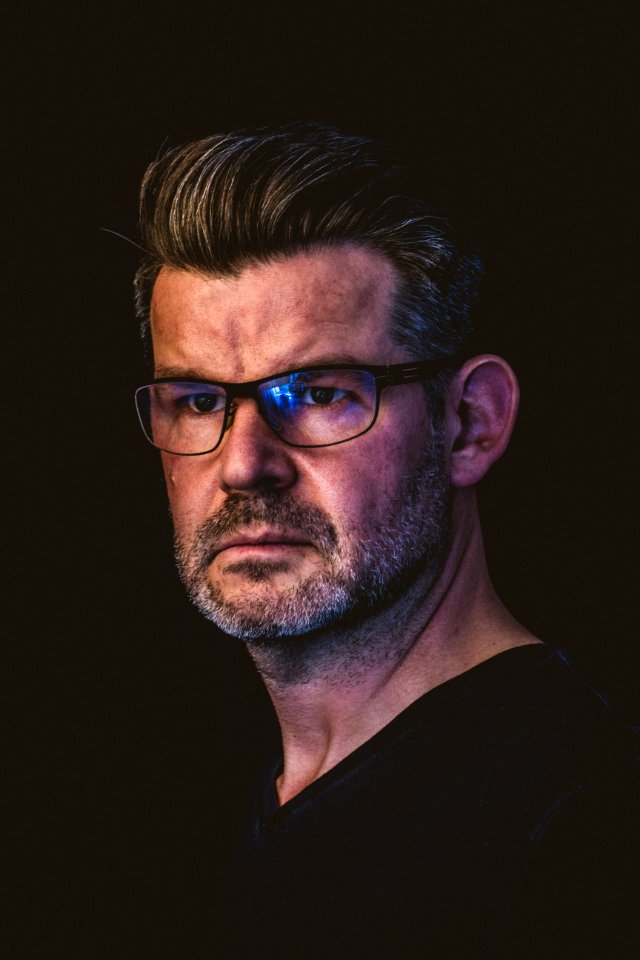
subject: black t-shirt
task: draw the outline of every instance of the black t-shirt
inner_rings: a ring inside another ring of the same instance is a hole
[[[503,958],[512,960],[584,957],[629,958],[637,953],[635,873],[638,853],[636,739],[575,669],[564,652],[537,645],[505,651],[425,694],[362,746],[280,808],[273,788],[280,760],[275,760],[261,781],[247,831],[220,904],[217,926],[221,957],[409,960],[415,958]]]

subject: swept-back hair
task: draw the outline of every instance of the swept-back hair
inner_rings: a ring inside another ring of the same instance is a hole
[[[385,255],[396,269],[399,280],[392,320],[393,337],[419,360],[458,354],[473,334],[472,308],[482,270],[477,257],[463,255],[457,248],[447,221],[407,188],[402,170],[384,145],[365,138],[347,135],[323,123],[303,122],[216,135],[169,150],[148,167],[141,186],[140,227],[145,255],[135,276],[135,303],[144,338],[148,341],[149,309],[153,285],[162,265],[219,277],[234,276],[251,264],[274,261],[288,254],[320,247],[357,244]]]

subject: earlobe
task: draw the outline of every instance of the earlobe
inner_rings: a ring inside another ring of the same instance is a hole
[[[450,464],[451,484],[456,487],[465,487],[477,483],[507,448],[517,414],[519,399],[519,386],[513,370],[504,359],[493,355],[480,355],[466,362],[455,377],[449,392],[448,417],[451,426],[450,441]]]

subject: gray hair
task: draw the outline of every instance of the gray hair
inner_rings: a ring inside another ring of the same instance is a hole
[[[302,122],[215,135],[168,151],[148,167],[141,186],[140,227],[145,254],[135,277],[135,304],[143,336],[148,343],[149,311],[153,284],[163,265],[218,276],[236,276],[247,266],[276,260],[297,251],[355,243],[385,255],[395,268],[400,280],[392,320],[392,336],[419,360],[459,355],[474,333],[472,311],[483,269],[477,257],[464,255],[457,249],[448,222],[408,189],[402,170],[384,145],[365,138],[348,135],[320,122]]]

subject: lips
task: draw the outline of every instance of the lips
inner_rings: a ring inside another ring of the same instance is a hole
[[[260,532],[237,533],[223,539],[217,544],[211,556],[211,560],[224,551],[237,547],[302,546],[310,546],[310,542],[299,534],[285,531],[264,531]]]

